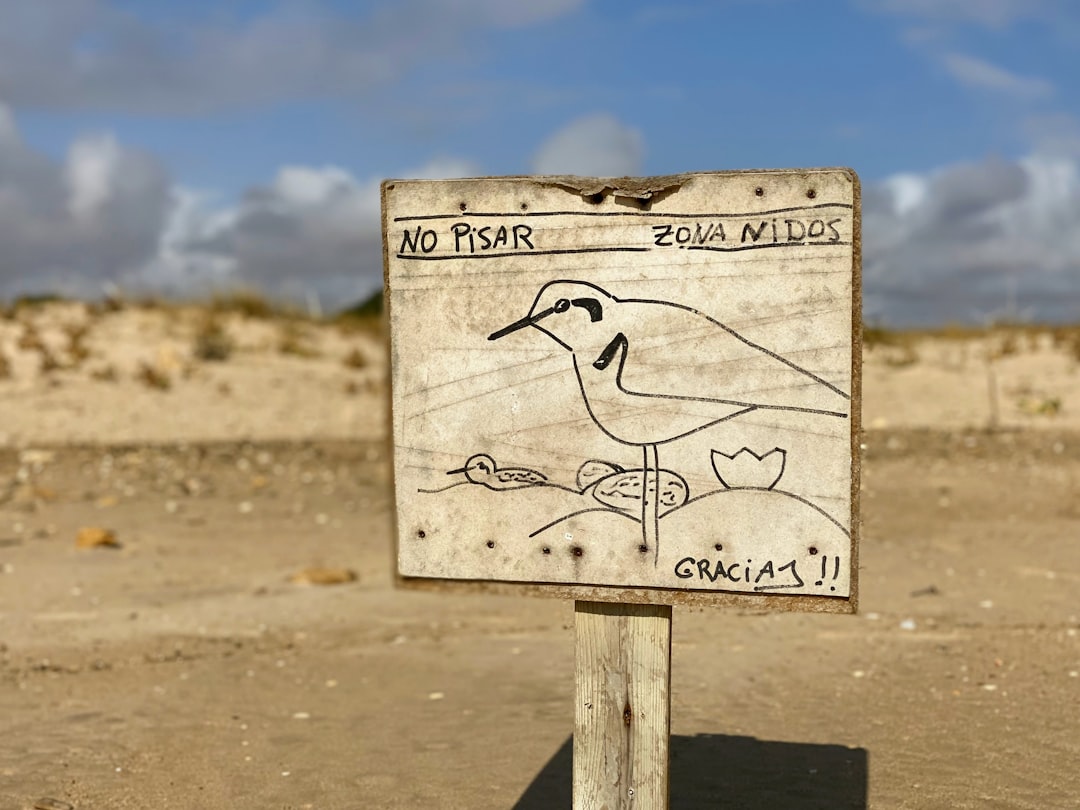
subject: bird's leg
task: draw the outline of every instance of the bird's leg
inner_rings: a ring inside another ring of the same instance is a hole
[[[658,526],[659,520],[659,489],[658,456],[656,445],[643,445],[642,510],[641,514],[643,551],[653,550],[655,563],[658,564],[659,552]]]

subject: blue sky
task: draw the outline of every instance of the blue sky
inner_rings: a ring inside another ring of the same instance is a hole
[[[1063,0],[774,0],[667,3],[572,0],[406,0],[394,3],[114,0],[0,0],[0,243],[9,246],[0,270],[0,296],[51,289],[92,296],[107,286],[181,294],[250,285],[284,297],[317,293],[331,309],[376,289],[380,276],[377,183],[383,177],[552,172],[637,175],[757,167],[852,166],[865,183],[866,312],[872,319],[903,323],[979,320],[1002,315],[1080,321],[1080,6]]]

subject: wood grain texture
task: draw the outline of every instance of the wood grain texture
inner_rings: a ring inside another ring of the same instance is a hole
[[[619,810],[627,808],[667,809],[669,805],[670,670],[671,664],[671,606],[581,602],[575,602],[576,654],[576,693],[573,780],[574,810]]]
[[[693,173],[656,179],[490,178],[440,181],[387,181],[383,186],[385,289],[391,347],[398,585],[422,588],[448,583],[455,588],[527,592],[592,601],[705,604],[785,611],[854,612],[857,600],[860,403],[860,192],[857,176],[847,169]]]

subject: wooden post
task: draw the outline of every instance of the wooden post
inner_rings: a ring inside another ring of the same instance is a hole
[[[576,699],[573,756],[573,810],[666,810],[669,806],[669,768],[671,632],[671,606],[576,601],[575,606],[575,669]]]

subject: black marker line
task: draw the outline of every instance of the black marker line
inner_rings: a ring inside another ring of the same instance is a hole
[[[447,490],[470,483],[467,481],[461,481],[436,489],[428,489],[418,488],[417,493],[433,494],[440,493]]]
[[[667,513],[670,514],[689,505],[689,504],[702,499],[730,492],[743,491],[771,492],[794,499],[815,510],[832,523],[850,539],[850,531],[821,507],[802,496],[790,491],[760,487],[733,487],[727,489],[717,490],[689,499],[683,504]]]
[[[616,217],[620,216],[642,218],[646,217],[684,219],[713,219],[746,218],[801,211],[810,211],[831,208],[853,209],[854,205],[845,203],[822,203],[813,205],[790,207],[743,213],[670,213],[631,211],[619,212],[570,211],[566,210],[555,211],[507,212],[463,212],[452,214],[417,215],[394,217],[393,222],[403,222],[433,220],[500,217],[509,218],[521,218],[551,216]]]
[[[742,245],[733,247],[725,247],[698,245],[680,245],[680,249],[691,250],[698,250],[720,252],[738,252],[758,249],[803,246],[811,247],[846,246],[851,245],[851,241],[828,241],[822,242],[788,241],[786,242],[771,242],[763,244]]]
[[[786,468],[787,450],[778,446],[760,456],[750,448],[745,446],[735,453],[730,455],[718,450],[712,450],[712,454],[722,456],[730,461],[734,462],[735,457],[744,452],[748,453],[759,462],[763,462],[765,458],[779,452],[781,459],[781,468],[772,486],[765,489],[772,490],[782,477]],[[716,476],[727,489],[733,488],[725,481],[716,467],[715,461],[713,458],[712,463],[713,470]]]
[[[647,536],[644,530],[646,517],[653,522],[653,536],[656,540],[655,548],[654,565],[658,565],[659,559],[659,504],[660,482],[658,452],[656,444],[643,445],[644,457],[644,466],[642,484],[643,518],[643,539],[647,541]],[[648,504],[649,492],[649,484],[648,473],[650,466],[654,473],[654,482],[653,501],[650,509]],[[647,548],[647,542],[643,542],[643,547]],[[651,516],[645,513],[651,511]]]
[[[618,510],[596,507],[574,512],[559,518],[535,530],[529,534],[530,538],[534,537],[552,527],[573,517],[583,514],[593,512],[605,512],[626,518],[634,522],[638,522],[634,517]]]
[[[778,410],[829,416],[848,419],[847,413],[802,407],[753,403],[718,398],[698,397],[680,395],[637,392],[626,388],[623,383],[622,377],[627,355],[628,344],[624,342],[621,348],[621,356],[616,374],[616,387],[625,395],[668,400],[687,401],[722,404],[756,410]],[[714,321],[732,335],[773,358],[781,361],[793,369],[804,374],[815,381],[825,386],[849,400],[849,396],[831,384],[784,358],[747,340],[733,330]]]
[[[618,302],[631,302],[663,304],[688,311],[708,320],[745,344],[759,351],[801,373],[823,385],[844,398],[850,400],[850,395],[831,383],[776,353],[746,338],[731,328],[700,311],[692,307],[678,303],[648,299],[619,299],[613,296],[611,297]],[[621,377],[622,364],[619,369]],[[762,407],[775,407],[773,406],[758,406]],[[819,413],[829,413],[823,411]]]
[[[460,253],[433,255],[429,254],[408,254],[396,253],[396,258],[404,260],[434,261],[460,259],[485,259],[526,256],[580,254],[610,252],[651,252],[655,247],[613,246],[590,248],[542,250],[488,253]],[[723,247],[696,245],[688,245],[678,246],[679,249],[719,252],[741,252],[772,248],[796,247],[800,246],[813,247],[848,246],[853,243],[847,241],[830,241],[826,242],[781,242]]]
[[[572,360],[578,381],[581,394],[590,418],[597,427],[606,435],[613,440],[625,446],[641,446],[641,443],[625,441],[608,430],[594,412],[584,387],[576,356],[572,356]],[[654,443],[658,445],[671,442],[707,429],[716,425],[757,409],[757,406],[748,406],[731,414],[711,421],[667,439]],[[660,395],[652,395],[662,398],[673,398]],[[704,400],[721,403],[722,400]],[[626,392],[632,396],[631,392]]]
[[[407,254],[397,253],[395,258],[405,260],[433,261],[463,259],[486,259],[525,256],[559,255],[597,253],[606,252],[648,252],[653,248],[647,247],[614,246],[609,247],[523,251],[515,252],[487,253],[465,254],[457,253],[441,255]]]
[[[778,571],[790,570],[792,574],[797,582],[793,585],[779,585],[757,586],[753,589],[758,592],[771,590],[786,589],[801,587],[805,586],[804,582],[798,574],[796,566],[796,562],[794,559],[790,562],[777,568]]]

